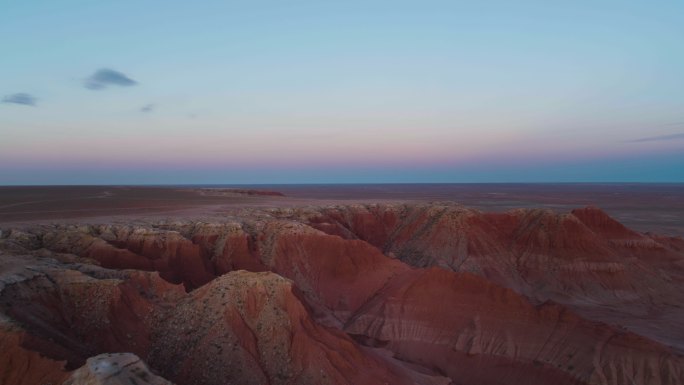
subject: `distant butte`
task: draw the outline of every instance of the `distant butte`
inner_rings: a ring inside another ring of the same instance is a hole
[[[209,221],[177,218],[119,223],[35,224],[3,229],[0,241],[0,358],[2,384],[167,384],[436,384],[593,384],[683,384],[684,376],[684,239],[632,231],[595,206],[560,213],[547,209],[519,209],[502,212],[486,212],[448,203],[349,204],[270,208],[246,207]],[[102,367],[119,377],[102,377]]]
[[[244,189],[222,188],[202,188],[195,190],[204,196],[228,196],[231,194],[245,195],[252,196],[262,196],[283,197],[286,195],[277,191],[273,191],[257,189]]]

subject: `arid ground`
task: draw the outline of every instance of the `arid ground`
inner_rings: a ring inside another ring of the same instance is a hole
[[[569,185],[392,185],[105,187],[0,187],[0,385],[180,384],[378,384],[473,385],[547,384],[551,385],[684,384],[684,185],[573,184]]]
[[[61,221],[82,218],[118,218],[210,215],[241,207],[298,206],[354,203],[450,201],[484,211],[503,211],[518,208],[547,208],[561,212],[584,206],[597,206],[624,224],[638,231],[674,235],[684,235],[684,184],[395,184],[351,185],[281,185],[152,187],[108,186],[0,187],[0,223]],[[247,190],[282,192],[284,196],[256,195],[245,194]]]

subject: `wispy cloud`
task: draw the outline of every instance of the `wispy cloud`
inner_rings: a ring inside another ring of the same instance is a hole
[[[675,127],[684,126],[684,121],[679,121],[681,122],[673,122],[662,125],[665,127]]]
[[[627,140],[626,142],[635,143],[647,142],[660,141],[677,140],[684,139],[684,133],[676,133],[674,134],[669,134],[656,136],[646,137],[631,140]]]
[[[35,108],[37,102],[37,98],[27,93],[14,93],[16,94],[6,95],[2,100],[3,103],[7,103],[23,105],[28,106],[34,106]]]
[[[104,68],[98,70],[89,77],[85,79],[84,86],[89,89],[98,90],[103,89],[109,86],[133,86],[139,83],[120,72],[110,69]]]
[[[140,108],[140,111],[144,113],[148,113],[153,111],[155,109],[155,105],[153,104],[148,104]]]

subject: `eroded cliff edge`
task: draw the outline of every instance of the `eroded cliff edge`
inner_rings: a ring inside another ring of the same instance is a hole
[[[48,225],[2,231],[0,301],[4,355],[0,356],[4,384],[62,383],[91,357],[104,353],[129,352],[137,355],[159,376],[179,384],[251,383],[256,384],[359,384],[363,383],[486,384],[544,383],[555,384],[683,384],[684,310],[684,240],[632,232],[595,207],[560,214],[545,210],[517,210],[493,215],[447,203],[437,204],[358,205],[308,208],[243,210],[211,222],[185,220],[129,224]]]

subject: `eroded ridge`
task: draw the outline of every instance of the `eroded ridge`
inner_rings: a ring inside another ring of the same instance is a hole
[[[545,384],[684,384],[684,337],[680,322],[684,317],[684,240],[634,232],[593,207],[560,214],[547,210],[516,210],[504,213],[484,213],[450,203],[436,204],[388,204],[244,210],[211,222],[187,220],[128,224],[44,225],[4,231],[0,242],[0,294],[3,383],[31,384],[41,381],[78,383],[96,355],[129,352],[128,359],[149,366],[149,381],[171,381],[178,384],[383,384]]]

